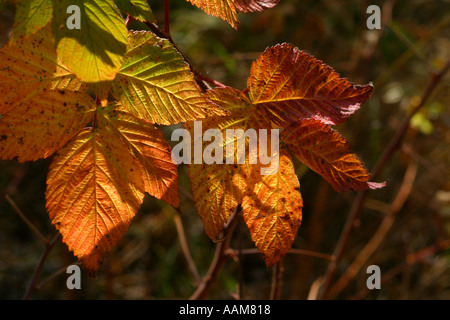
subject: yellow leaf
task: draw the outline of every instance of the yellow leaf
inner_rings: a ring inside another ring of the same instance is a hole
[[[123,142],[128,148],[139,164],[138,168],[130,168],[130,170],[136,170],[140,169],[144,184],[144,191],[157,198],[162,199],[174,207],[178,207],[180,203],[178,191],[178,179],[177,168],[171,158],[171,149],[169,144],[161,131],[156,128],[151,124],[123,111],[121,107],[105,113],[105,117],[99,119],[99,125],[104,124],[111,132],[114,135],[121,138]]]
[[[57,90],[51,90],[35,95],[32,100],[21,101],[12,108],[0,104],[0,150],[0,159],[15,159],[20,162],[31,161],[48,157],[62,147],[80,131],[92,118],[95,107],[94,101],[87,93],[80,92]]]
[[[168,40],[162,39],[150,32],[138,31],[129,33],[127,52],[123,66],[112,85],[112,94],[124,107],[127,111],[152,123],[168,125],[203,118],[210,115],[219,114],[226,115],[227,113],[208,101],[201,92],[188,65],[182,56],[172,45]]]
[[[0,106],[4,112],[26,100],[31,99],[36,95],[50,89],[61,90],[85,91],[87,89],[82,84],[57,58],[55,49],[55,45],[52,32],[50,26],[46,27],[26,38],[21,37],[14,44],[10,44],[0,49]]]

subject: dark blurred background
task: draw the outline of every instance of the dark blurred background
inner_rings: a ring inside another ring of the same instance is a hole
[[[208,15],[184,0],[170,0],[170,35],[180,50],[199,71],[227,85],[240,89],[245,89],[251,63],[269,46],[286,41],[322,60],[352,82],[359,84],[374,83],[375,94],[344,124],[337,128],[348,140],[352,148],[371,170],[404,118],[418,102],[430,80],[432,72],[440,70],[450,56],[450,0],[436,0],[359,1],[353,0],[281,0],[279,6],[261,13],[239,14],[240,25],[237,32],[222,20]],[[417,167],[411,193],[394,216],[392,226],[358,273],[334,298],[345,299],[450,299],[450,254],[448,241],[450,234],[450,115],[448,106],[450,83],[448,74],[435,89],[427,102],[413,118],[403,144],[386,165],[377,180],[389,180],[389,185],[382,190],[370,191],[337,271],[339,277],[361,252],[376,231],[402,186],[406,170]],[[175,211],[163,202],[147,196],[141,209],[136,215],[127,233],[105,261],[97,278],[90,278],[82,273],[82,290],[66,290],[64,268],[77,260],[59,242],[51,252],[43,267],[40,287],[31,297],[37,299],[173,299],[188,298],[196,287],[183,256],[174,221]],[[44,250],[44,246],[5,199],[7,193],[39,231],[50,238],[57,232],[50,223],[45,208],[45,183],[50,159],[20,164],[14,161],[0,161],[0,299],[18,299],[22,297]],[[303,222],[292,247],[332,254],[356,194],[352,192],[340,194],[334,192],[322,178],[299,163],[295,162],[304,201]],[[212,299],[230,299],[241,281],[243,299],[266,299],[270,296],[272,269],[267,269],[260,254],[245,255],[240,265],[231,259],[225,264],[208,297]],[[186,167],[181,166],[179,170],[182,220],[193,258],[201,275],[206,274],[216,246],[206,236],[193,202]],[[324,274],[329,261],[298,254],[286,254],[281,299],[306,299],[314,296],[315,281]],[[7,41],[14,14],[13,5],[5,5],[0,12],[0,46]],[[381,30],[368,30],[366,26],[366,8],[373,3],[381,7],[383,23]],[[380,266],[383,278],[381,290],[366,290],[366,267],[373,264]],[[232,247],[254,248],[245,225],[239,224],[233,235]],[[150,4],[161,26],[164,22],[163,1],[149,0]],[[172,129],[168,127],[164,129],[168,135]]]

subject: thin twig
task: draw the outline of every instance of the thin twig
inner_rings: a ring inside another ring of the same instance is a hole
[[[395,220],[395,216],[403,206],[412,190],[417,171],[418,166],[416,162],[412,162],[407,169],[401,186],[387,214],[386,214],[378,228],[365,246],[360,252],[356,258],[346,271],[336,282],[331,288],[327,294],[327,298],[331,298],[337,296],[349,283],[353,279],[370,257],[381,244],[385,238],[388,232],[391,228]]]
[[[13,201],[9,195],[5,195],[5,197],[8,202],[19,216],[27,225],[40,239],[44,244],[48,244],[49,240],[40,233],[39,231],[29,220],[18,207],[14,201]]]
[[[438,73],[433,73],[431,79],[422,96],[420,103],[406,117],[386,148],[373,169],[372,175],[372,179],[375,179],[400,146],[402,141],[405,136],[410,124],[411,119],[427,101],[431,94],[444,76],[448,71],[450,67],[450,60],[448,60],[444,68]],[[333,255],[336,260],[330,263],[325,273],[323,284],[318,296],[318,299],[323,299],[326,295],[336,271],[338,264],[342,257],[351,233],[354,223],[361,212],[364,200],[368,190],[363,190],[358,193],[347,219],[340,237],[334,251]]]
[[[214,257],[206,275],[203,278],[201,282],[194,293],[189,299],[192,300],[200,300],[205,299],[209,291],[224,263],[227,257],[226,250],[228,249],[231,238],[231,234],[238,221],[237,217],[241,214],[242,209],[239,205],[234,212],[230,217],[227,223],[224,227],[223,231],[222,240],[217,242]]]
[[[288,251],[287,254],[295,254],[313,257],[323,259],[329,261],[334,261],[334,257],[331,255],[304,249],[297,249],[293,248]],[[246,249],[242,249],[240,254],[243,255],[256,254],[260,254],[261,252],[256,248],[250,248]],[[238,255],[239,254],[238,250],[230,248],[229,248],[226,253],[226,254],[231,256],[234,257]]]
[[[174,220],[176,227],[182,251],[188,264],[189,269],[193,276],[196,284],[200,283],[201,279],[194,261],[190,252],[187,239],[184,230],[183,224],[181,218],[181,212],[179,208],[176,208],[177,213],[174,216]]]
[[[41,274],[44,264],[49,254],[56,244],[60,237],[60,233],[58,232],[49,243],[48,242],[38,264],[36,267],[26,291],[23,297],[23,300],[28,300],[36,289],[37,283]]]
[[[380,280],[381,285],[389,281],[395,276],[404,270],[415,264],[419,263],[423,261],[429,257],[443,250],[447,250],[450,246],[450,239],[447,239],[439,241],[435,244],[425,248],[419,250],[419,251],[412,253],[407,256],[406,261],[398,265],[383,273],[383,274]],[[366,286],[358,292],[358,293],[351,297],[352,300],[361,300],[371,292]]]
[[[45,280],[40,281],[38,285],[36,285],[36,290],[39,290],[48,283],[60,275],[66,272],[69,265],[63,267],[62,267],[51,275],[44,279]],[[70,265],[77,265],[77,266],[81,265],[81,262],[78,261],[71,264]]]

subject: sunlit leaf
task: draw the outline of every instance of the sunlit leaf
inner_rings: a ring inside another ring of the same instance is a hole
[[[152,32],[139,31],[130,32],[126,57],[124,64],[112,86],[112,93],[130,113],[154,123],[168,125],[203,118],[209,115],[218,114],[227,114],[205,98],[195,81],[189,66],[178,51],[172,45],[168,40],[158,38]]]
[[[130,170],[136,170],[140,169],[144,182],[144,190],[154,197],[164,200],[175,207],[179,207],[178,182],[178,178],[177,169],[171,158],[171,149],[169,144],[164,137],[163,133],[152,125],[134,116],[119,109],[117,109],[105,114],[106,124],[114,135],[121,138],[128,147],[139,164],[139,168],[130,168]]]
[[[115,5],[113,0],[66,0],[54,2],[54,25],[56,37],[58,56],[63,62],[81,80],[92,85],[92,87],[102,92],[102,94],[107,91],[108,81],[112,81],[121,68],[126,49],[127,35],[127,29],[123,18]],[[68,29],[67,22],[71,15],[67,13],[67,8],[72,5],[80,7],[80,18],[81,24],[80,29],[74,28]]]
[[[382,183],[369,182],[370,174],[356,154],[352,153],[345,139],[338,132],[333,130],[330,126],[315,120],[306,120],[292,125],[283,131],[281,138],[288,148],[297,158],[323,177],[329,182],[336,191],[341,192],[349,190],[377,189],[386,185]]]
[[[136,19],[143,22],[154,22],[155,18],[146,0],[114,0],[120,10],[126,13]]]
[[[92,118],[92,112],[95,107],[93,99],[85,93],[59,90],[60,91],[48,91],[34,96],[32,100],[23,101],[8,110],[3,110],[3,106],[0,105],[0,153],[0,159],[17,159],[19,162],[30,161],[48,157],[62,147],[84,127],[87,125]]]
[[[300,192],[300,187],[291,158],[285,150],[280,150],[279,167],[277,173],[270,175],[260,175],[258,171],[253,171],[249,181],[254,184],[253,192],[246,195],[242,202],[243,212],[245,221],[250,231],[252,239],[259,250],[264,256],[267,267],[272,265],[285,255],[291,247],[302,220],[302,210],[303,204]]]
[[[20,38],[13,44],[4,47],[0,49],[0,106],[3,113],[26,100],[31,99],[45,90],[56,89],[61,90],[61,89],[85,91],[85,87],[82,84],[57,58],[51,28],[46,27],[26,38]]]
[[[264,10],[267,9],[275,7],[280,1],[281,0],[235,0],[235,5],[238,11],[245,12],[243,13],[255,12],[259,12]]]
[[[237,29],[238,23],[237,14],[237,10],[235,4],[235,0],[188,0],[193,4],[200,8],[208,14],[218,17],[228,22],[233,28]]]
[[[289,44],[282,44],[268,48],[252,65],[248,84],[250,99],[259,107],[271,115],[272,120],[282,126],[286,126],[293,122],[304,119],[317,119],[329,124],[337,124],[342,122],[349,116],[359,109],[362,103],[366,101],[372,93],[373,89],[372,85],[354,85],[347,80],[343,78],[330,67],[306,53]]]

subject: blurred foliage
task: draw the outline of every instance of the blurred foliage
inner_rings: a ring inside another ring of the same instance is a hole
[[[212,78],[239,89],[245,88],[251,64],[267,47],[278,43],[289,42],[326,63],[354,83],[374,83],[375,93],[355,115],[339,128],[370,170],[407,113],[416,105],[429,81],[431,72],[441,68],[450,54],[449,0],[348,1],[340,0],[282,0],[277,7],[261,13],[239,14],[240,25],[237,32],[222,20],[207,15],[186,1],[171,0],[171,35],[179,49],[197,69]],[[372,236],[400,187],[408,162],[416,161],[419,167],[413,190],[384,241],[367,263],[379,265],[382,273],[404,264],[407,256],[450,236],[450,115],[448,106],[450,85],[448,74],[424,107],[413,119],[403,149],[392,158],[378,180],[389,179],[389,185],[381,190],[371,191],[338,271],[342,273]],[[104,262],[98,278],[92,279],[83,274],[81,290],[66,290],[64,272],[46,281],[32,297],[39,299],[168,299],[188,298],[196,287],[182,253],[173,218],[174,210],[162,202],[148,196],[126,235]],[[32,223],[45,235],[52,237],[55,233],[45,209],[45,181],[50,159],[20,164],[13,161],[0,161],[0,299],[16,299],[22,296],[45,247],[19,217],[4,198],[8,193]],[[304,202],[303,221],[293,247],[328,253],[332,253],[354,198],[354,193],[337,194],[315,174],[296,162]],[[450,258],[448,248],[431,255],[419,263],[406,266],[379,289],[368,293],[365,299],[450,299]],[[212,288],[209,298],[231,299],[230,292],[236,292],[239,281],[243,282],[243,299],[265,299],[269,297],[272,271],[266,268],[260,254],[245,255],[240,269],[235,261],[229,259]],[[206,236],[192,200],[190,186],[185,167],[179,167],[182,219],[194,260],[202,276],[206,273],[214,252],[214,245]],[[327,261],[300,255],[288,254],[284,260],[284,276],[282,299],[306,299],[313,281],[323,274],[327,266]],[[63,244],[58,244],[45,262],[41,281],[75,261]],[[388,20],[381,30],[367,30],[366,25],[368,4],[386,5],[393,3],[392,20],[384,10],[382,18]],[[14,15],[14,7],[6,2],[0,12],[0,46],[7,41]],[[364,268],[337,298],[349,299],[365,288],[367,275]],[[233,236],[232,247],[254,248],[245,227],[241,222]],[[149,0],[150,4],[161,26],[164,20],[163,1]],[[173,128],[164,128],[168,136]]]

